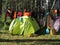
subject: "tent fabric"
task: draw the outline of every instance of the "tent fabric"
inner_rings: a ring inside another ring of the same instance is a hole
[[[9,28],[10,34],[12,30],[14,25],[15,19],[11,22],[11,23],[9,27]]]
[[[10,24],[9,30],[12,34],[18,34],[18,35],[22,35],[23,34],[24,36],[28,36],[35,33],[36,31],[39,30],[40,27],[39,26],[34,18],[31,17],[28,17],[28,16],[22,16],[22,17],[18,18],[15,19],[15,23],[14,24]],[[11,23],[13,22],[13,21]],[[13,25],[11,26],[11,25]],[[12,26],[13,26],[13,27]]]
[[[26,18],[23,18],[27,21],[25,21],[24,30],[24,36],[28,36],[35,33],[39,28],[39,27],[35,19],[30,17]]]
[[[13,32],[11,33],[16,34],[17,34],[21,35],[22,33],[22,29],[21,31],[22,26],[20,29],[20,24],[21,26],[22,22],[20,22],[18,18],[17,18],[13,28]]]
[[[21,17],[23,14],[22,12],[18,12],[17,16]]]
[[[60,27],[59,28],[60,25],[60,21],[59,23],[60,19],[57,19],[54,24],[53,26],[56,31],[58,31]]]
[[[20,22],[19,18],[15,19],[11,22],[9,29],[9,32],[13,34],[20,34],[21,35],[22,32],[21,31],[23,30],[19,30],[23,27],[20,28],[20,24],[21,26],[22,22]],[[15,24],[14,22],[15,20]],[[21,32],[21,33],[20,33],[20,32]]]

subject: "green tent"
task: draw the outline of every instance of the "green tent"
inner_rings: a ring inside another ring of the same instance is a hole
[[[24,28],[24,32],[23,35],[26,36],[30,36],[30,35],[35,33],[39,28],[39,26],[34,18],[28,17],[23,18],[25,17],[22,18],[25,20]]]
[[[15,34],[22,35],[23,28],[22,24],[23,26],[23,22],[18,19],[20,18],[18,18],[14,19],[11,23],[9,29],[9,31],[11,34]]]
[[[22,35],[23,34],[25,36],[31,36],[29,35],[34,34],[38,29],[39,31],[39,26],[34,18],[26,16],[21,17],[23,18],[18,18],[13,20],[10,25],[9,29],[10,33],[15,34]],[[13,22],[13,23],[12,24],[12,22]]]

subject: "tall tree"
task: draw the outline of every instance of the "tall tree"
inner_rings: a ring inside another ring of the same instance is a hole
[[[1,17],[2,9],[2,0],[0,0],[0,15]]]

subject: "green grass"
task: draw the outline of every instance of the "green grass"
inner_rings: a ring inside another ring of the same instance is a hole
[[[8,30],[0,30],[0,39],[14,39],[12,40],[17,39],[60,39],[60,35],[54,35],[52,36],[48,34],[42,35],[31,37],[25,37],[18,35],[11,35]]]
[[[8,33],[10,32],[7,30],[0,30],[0,39],[11,40],[18,40],[16,39],[21,40],[25,41],[23,40],[25,39],[54,39],[52,40],[59,39],[60,41],[60,35],[55,35],[53,36],[45,34],[46,35],[42,35],[35,37],[25,37],[16,35],[12,35]],[[49,43],[42,42],[38,41],[40,42],[36,41],[26,42],[20,42],[22,41],[18,42],[14,41],[12,42],[0,42],[0,45],[14,45],[12,44],[17,45],[50,45],[55,44],[53,45],[60,43],[60,42],[54,42],[56,43],[50,42],[51,43],[47,42]]]
[[[41,43],[37,42],[39,43],[33,42],[23,42],[25,43],[21,42],[7,42],[9,43],[6,42],[2,43],[4,42],[0,42],[0,45],[60,45],[57,43]]]

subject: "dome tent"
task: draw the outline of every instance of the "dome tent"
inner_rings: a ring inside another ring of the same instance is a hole
[[[19,26],[23,23],[18,19],[20,18],[18,18],[14,19],[11,23],[9,28],[9,32],[12,34],[16,34],[21,35],[22,34],[21,30],[22,32],[21,28],[23,28]]]
[[[39,25],[37,24],[36,20],[33,18],[32,17],[28,17],[28,16],[22,16],[22,17],[13,20],[11,23],[13,22],[13,24],[10,24],[9,31],[10,31],[10,33],[12,33],[12,34],[18,34],[18,35],[22,35],[23,34],[24,36],[30,36],[31,34],[34,34],[36,31],[39,30]],[[11,25],[13,25],[11,26]],[[15,20],[15,21],[14,20]],[[13,21],[14,21],[14,22]],[[10,28],[11,27],[11,28]]]
[[[57,33],[59,31],[60,25],[60,18],[56,19],[56,20],[53,26]]]

